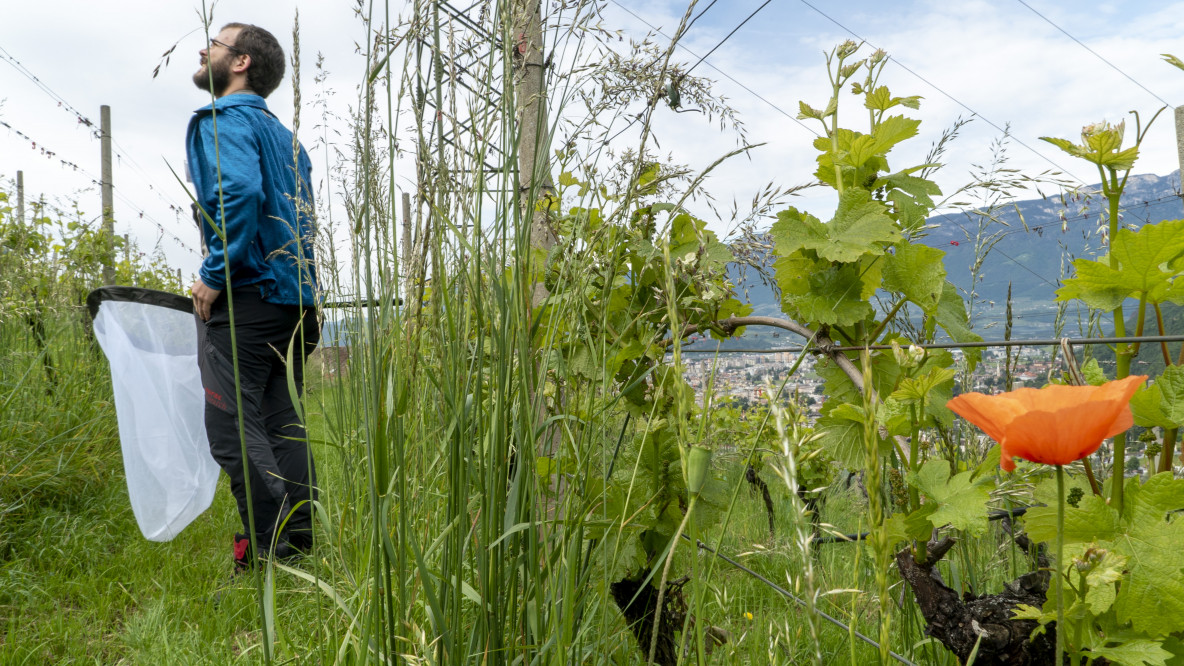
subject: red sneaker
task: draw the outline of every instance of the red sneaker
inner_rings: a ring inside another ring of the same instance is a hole
[[[251,554],[250,540],[248,536],[244,534],[235,534],[234,541],[234,571],[235,575],[246,572],[251,570],[253,563],[253,558]]]

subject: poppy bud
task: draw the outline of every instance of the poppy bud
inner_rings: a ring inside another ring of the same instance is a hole
[[[692,496],[697,496],[705,485],[710,467],[711,455],[711,450],[697,445],[690,448],[687,458],[687,488]]]

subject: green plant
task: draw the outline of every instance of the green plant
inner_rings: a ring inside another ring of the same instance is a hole
[[[1085,496],[1078,507],[1063,507],[1063,530],[1058,532],[1058,508],[1050,507],[1030,510],[1024,523],[1032,539],[1052,541],[1063,535],[1065,560],[1055,570],[1064,582],[1064,632],[1067,652],[1072,659],[1091,661],[1103,656],[1115,663],[1165,664],[1184,655],[1184,645],[1180,633],[1180,620],[1184,613],[1177,590],[1184,589],[1183,564],[1177,544],[1184,526],[1175,510],[1184,502],[1184,482],[1162,472],[1142,484],[1137,478],[1126,478],[1126,501],[1121,511],[1094,495]],[[1016,617],[1038,620],[1042,629],[1058,619],[1057,600],[1051,597],[1043,608],[1026,607]]]
[[[1135,337],[1142,337],[1146,308],[1150,304],[1158,314],[1162,302],[1184,303],[1184,283],[1176,280],[1184,271],[1184,245],[1180,232],[1184,227],[1184,221],[1172,221],[1146,226],[1136,231],[1120,227],[1120,201],[1128,178],[1138,156],[1139,147],[1159,112],[1143,127],[1135,113],[1136,128],[1134,145],[1123,148],[1125,122],[1113,126],[1104,122],[1086,126],[1082,131],[1082,144],[1078,145],[1064,139],[1043,138],[1069,154],[1095,164],[1102,181],[1102,192],[1108,202],[1108,255],[1101,260],[1079,259],[1074,261],[1075,277],[1064,280],[1064,286],[1056,292],[1059,301],[1080,300],[1092,309],[1112,314],[1115,337],[1127,337],[1126,324],[1123,314],[1124,302],[1130,297],[1138,300],[1137,330],[1132,332]],[[1114,438],[1115,471],[1112,477],[1110,497],[1120,508],[1123,504],[1126,437],[1125,432]],[[1115,348],[1117,380],[1130,375],[1131,360],[1138,351],[1139,343],[1118,343]],[[1170,423],[1164,435],[1161,469],[1169,469],[1178,425]],[[1152,399],[1141,402],[1159,418],[1163,408],[1156,410]],[[1157,418],[1157,426],[1166,419]]]
[[[946,279],[942,251],[916,243],[940,189],[921,174],[937,165],[927,163],[892,172],[886,156],[895,146],[916,135],[919,121],[889,113],[896,108],[918,108],[920,97],[895,97],[879,80],[887,60],[882,50],[857,60],[858,44],[846,42],[827,55],[832,96],[821,110],[802,102],[800,118],[818,120],[825,134],[814,142],[819,153],[816,177],[838,193],[835,217],[828,224],[793,208],[781,212],[771,231],[776,258],[774,268],[785,314],[817,334],[824,351],[833,341],[857,347],[895,340],[894,322],[908,306],[921,310],[923,335],[932,340],[939,327],[957,341],[979,339],[968,327],[964,303]],[[953,385],[952,358],[947,354],[934,354],[916,361],[865,351],[860,352],[857,364],[843,354],[832,353],[819,372],[826,379],[828,397],[817,425],[823,446],[840,464],[867,472],[870,524],[880,604],[881,662],[888,659],[891,617],[887,575],[892,545],[883,525],[888,516],[880,482],[886,460],[894,459],[915,474],[920,468],[919,429],[937,422],[951,423],[939,397]],[[840,127],[838,119],[843,92],[848,85],[867,113],[867,133]],[[912,434],[912,450],[906,453],[892,437]],[[881,311],[872,303],[878,292],[887,294]]]

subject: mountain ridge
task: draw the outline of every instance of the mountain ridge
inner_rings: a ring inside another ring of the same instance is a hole
[[[1002,339],[1009,283],[1012,289],[1013,338],[1045,338],[1084,334],[1077,322],[1089,319],[1085,307],[1070,303],[1058,331],[1055,295],[1062,278],[1071,276],[1073,258],[1095,258],[1101,254],[1106,199],[1101,196],[1099,183],[1077,190],[1094,193],[1090,196],[1069,194],[1009,202],[991,213],[997,219],[987,226],[986,235],[1002,231],[1002,235],[984,256],[975,281],[972,269],[977,260],[975,246],[980,240],[977,220],[984,210],[933,215],[921,243],[945,251],[947,277],[965,297],[973,291],[976,296],[971,325],[986,339]],[[1184,216],[1181,203],[1179,170],[1166,175],[1142,174],[1129,177],[1120,206],[1123,224],[1134,228]],[[730,265],[729,275],[736,287],[737,298],[752,305],[755,314],[784,318],[773,288],[759,280],[756,269]],[[721,342],[721,349],[791,346],[800,342],[794,335],[775,335],[769,330],[750,329],[741,337]],[[715,341],[703,340],[690,349],[715,348]]]

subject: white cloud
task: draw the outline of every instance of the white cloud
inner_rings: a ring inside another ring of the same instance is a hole
[[[1083,125],[1100,120],[1121,121],[1130,109],[1140,109],[1144,123],[1161,103],[1021,4],[978,1],[951,3],[932,0],[925,2],[853,5],[834,17],[861,37],[888,51],[898,64],[890,64],[881,80],[897,94],[924,95],[921,112],[906,112],[923,120],[920,136],[890,156],[893,168],[919,163],[937,136],[959,116],[972,115],[961,104],[981,114],[951,147],[938,180],[947,193],[967,181],[971,165],[987,163],[991,141],[1001,134],[984,119],[1000,127],[1011,124],[1010,166],[1033,174],[1060,166],[1089,184],[1097,181],[1096,169],[1039,140],[1040,135],[1076,139]],[[820,107],[830,95],[821,52],[852,36],[801,3],[773,4],[714,54],[711,62],[787,112],[796,115],[798,99]],[[1124,3],[1123,12],[1108,12],[1077,4],[1029,3],[1152,91],[1172,101],[1184,87],[1184,73],[1161,62],[1159,53],[1180,50],[1178,36],[1184,28],[1184,4]],[[811,135],[780,113],[704,66],[695,73],[715,78],[747,121],[752,138],[769,143],[754,154],[752,162],[736,161],[719,171],[709,185],[716,193],[745,201],[770,178],[787,185],[810,180],[817,152],[810,146]],[[663,147],[676,147],[678,159],[702,167],[731,145],[693,117],[672,118]],[[1179,167],[1170,111],[1161,116],[1146,138],[1136,172],[1165,174]],[[735,3],[726,19],[707,13],[684,42],[701,55],[760,3]],[[833,198],[815,191],[802,204],[825,219],[833,208]],[[858,100],[847,95],[843,123],[858,129],[863,124]],[[673,18],[654,16],[649,20],[671,25]],[[1134,138],[1134,118],[1130,117],[1128,136]],[[631,30],[646,29],[633,19]],[[815,5],[830,13],[829,5]]]
[[[100,4],[86,0],[59,0],[6,7],[4,26],[44,26],[37,30],[6,30],[0,45],[82,112],[97,121],[99,104],[112,105],[115,137],[127,159],[116,166],[115,185],[137,207],[196,246],[196,234],[186,215],[175,219],[165,201],[186,207],[186,198],[163,164],[165,160],[179,167],[183,156],[183,130],[192,110],[206,102],[188,79],[197,66],[200,22],[192,5],[131,0]],[[834,17],[935,85],[1000,126],[1010,122],[1014,137],[1089,182],[1096,181],[1094,170],[1037,139],[1045,135],[1076,138],[1081,126],[1101,119],[1120,121],[1131,108],[1151,113],[1160,103],[1019,3],[914,1],[897,3],[850,2]],[[751,140],[767,144],[722,166],[708,179],[708,187],[726,207],[733,198],[742,206],[768,181],[789,187],[810,181],[815,167],[811,133],[768,103],[795,117],[799,99],[822,105],[830,94],[821,53],[850,35],[804,4],[771,3],[713,54],[708,61],[763,97],[762,101],[703,64],[694,73],[715,79],[746,122]],[[1159,53],[1184,53],[1177,36],[1184,32],[1184,3],[1087,3],[1027,2],[1162,97],[1173,102],[1184,93],[1184,73],[1161,62]],[[365,67],[354,46],[365,34],[348,3],[224,0],[217,5],[216,25],[231,20],[259,23],[287,44],[295,6],[301,7],[305,145],[313,150],[313,63],[318,51],[326,53],[336,112],[343,115]],[[92,173],[98,174],[98,144],[55,101],[6,63],[0,61],[0,118]],[[99,194],[89,181],[32,150],[28,143],[0,127],[0,177],[10,179],[23,168],[28,191],[60,196],[83,189],[83,207],[91,216],[99,211]],[[675,114],[662,107],[654,116],[662,153],[701,169],[736,146],[735,139],[695,113]],[[894,168],[919,162],[942,130],[968,111],[902,68],[890,64],[881,80],[897,94],[923,94],[921,135],[892,157]],[[950,150],[940,182],[947,191],[966,181],[971,164],[985,162],[998,131],[977,119]],[[761,3],[757,0],[731,1],[714,4],[685,38],[685,46],[702,56]],[[1161,117],[1148,136],[1137,171],[1164,174],[1178,167],[1171,112]],[[627,5],[646,20],[670,32],[677,26],[686,6],[665,0]],[[144,246],[153,247],[161,233],[117,198],[118,233],[131,232]],[[1017,144],[1011,147],[1012,166],[1033,172],[1051,168],[1047,161]],[[826,219],[834,198],[819,189],[801,197],[797,204]],[[606,15],[635,38],[645,33],[643,24],[611,4]],[[291,87],[285,83],[268,102],[281,119],[292,118]],[[166,238],[160,245],[189,275],[198,262]],[[170,64],[155,81],[150,77],[161,53],[180,40]],[[847,97],[843,120],[857,127],[863,118],[856,99]],[[315,177],[324,176],[323,157],[314,153]],[[832,4],[814,3],[828,13]],[[685,51],[678,58],[694,62]]]
[[[5,26],[45,26],[40,30],[7,31],[0,45],[51,90],[97,124],[100,104],[110,105],[116,157],[114,167],[116,233],[129,233],[146,250],[159,246],[186,275],[195,273],[200,260],[159,229],[158,224],[185,240],[190,249],[198,246],[197,232],[188,214],[188,198],[166,166],[166,161],[183,174],[185,127],[193,110],[209,102],[189,79],[198,66],[203,36],[198,12],[191,4],[123,0],[116,3],[65,1],[25,3],[5,8]],[[10,180],[22,169],[29,203],[43,193],[49,200],[75,197],[89,220],[100,213],[99,191],[92,181],[100,173],[99,144],[57,101],[7,62],[0,62],[0,119],[31,138],[27,140],[0,126],[0,177]],[[349,7],[339,3],[299,3],[301,12],[304,143],[312,150],[310,117],[316,52],[325,51],[328,67],[336,73],[331,83],[344,95],[350,92],[363,70],[362,58],[354,56],[353,39],[363,31]],[[288,51],[296,2],[291,0],[260,2],[225,0],[217,4],[213,31],[229,20],[258,24],[272,31]],[[267,102],[272,111],[290,126],[292,115],[292,87],[286,80]],[[176,49],[156,80],[151,75],[162,54],[176,43]],[[52,160],[31,147],[31,140],[57,153]],[[83,174],[63,167],[58,160],[73,161],[89,173]],[[169,206],[178,206],[186,212],[175,216]],[[317,168],[324,163],[314,156]]]

